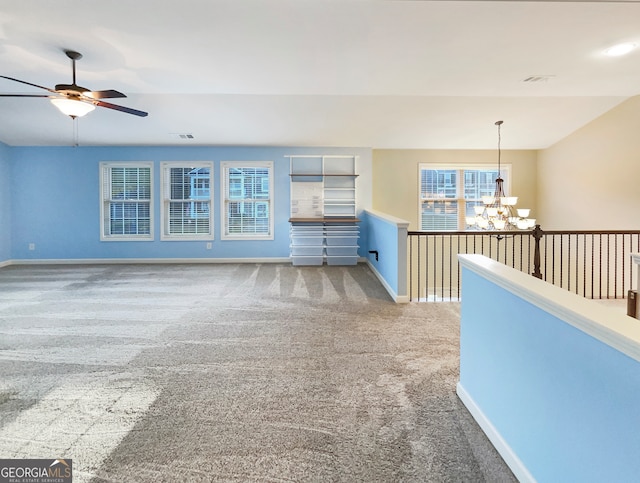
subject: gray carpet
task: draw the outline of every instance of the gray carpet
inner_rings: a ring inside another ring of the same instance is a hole
[[[280,481],[379,482],[413,481],[446,482],[516,481],[455,394],[458,371],[459,306],[455,303],[395,305],[365,264],[354,267],[294,267],[284,264],[26,266],[0,268],[0,458],[73,458],[75,482]]]

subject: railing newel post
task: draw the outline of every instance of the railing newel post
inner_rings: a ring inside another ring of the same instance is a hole
[[[534,239],[534,270],[532,275],[538,279],[542,279],[542,274],[540,270],[540,241],[544,233],[539,224],[537,224],[532,232],[532,235]]]

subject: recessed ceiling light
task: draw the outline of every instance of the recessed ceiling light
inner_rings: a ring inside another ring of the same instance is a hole
[[[632,51],[636,47],[636,43],[622,43],[613,46],[605,50],[605,55],[610,56],[621,56],[626,54]]]

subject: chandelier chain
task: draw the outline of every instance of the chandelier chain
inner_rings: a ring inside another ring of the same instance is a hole
[[[498,130],[498,141],[497,145],[498,163],[498,178],[502,177],[501,176],[501,125],[504,124],[502,120],[494,122],[496,126],[497,124]]]

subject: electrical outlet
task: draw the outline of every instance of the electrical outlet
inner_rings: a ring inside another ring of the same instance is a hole
[[[206,245],[206,249],[212,249],[212,243],[210,242],[209,241]]]
[[[31,251],[35,250],[35,243],[29,243],[28,248]]]

